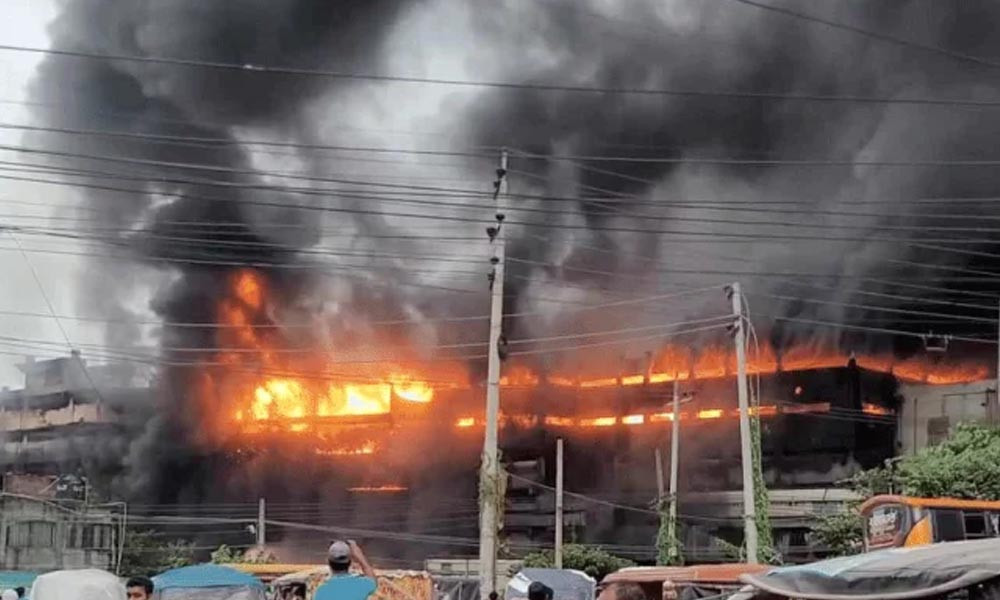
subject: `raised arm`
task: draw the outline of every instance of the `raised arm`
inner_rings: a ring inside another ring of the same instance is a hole
[[[360,547],[355,541],[351,540],[348,542],[352,555],[352,560],[360,566],[363,574],[372,579],[376,579],[376,574]]]

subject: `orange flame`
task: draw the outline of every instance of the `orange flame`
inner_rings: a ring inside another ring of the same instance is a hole
[[[408,491],[408,488],[404,486],[393,484],[385,484],[387,485],[373,486],[360,486],[348,488],[348,492],[359,493],[396,493]]]

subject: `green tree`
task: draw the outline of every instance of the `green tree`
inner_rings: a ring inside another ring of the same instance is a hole
[[[599,581],[609,574],[622,568],[634,566],[634,561],[615,556],[596,546],[573,544],[563,546],[563,568],[582,571]],[[554,551],[546,550],[528,555],[524,558],[523,566],[530,568],[554,568]]]
[[[914,456],[901,460],[895,470],[895,484],[903,494],[916,496],[935,497],[943,496],[969,499],[1000,500],[1000,429],[974,424],[962,424],[955,429],[949,439],[939,445],[928,447]]]
[[[899,493],[912,496],[995,500],[1000,499],[1000,430],[978,424],[961,424],[954,429],[950,438],[938,445],[926,448],[914,455],[887,462],[885,466],[861,472],[843,483],[863,498],[882,493]],[[846,503],[838,513],[821,517],[813,528],[812,539],[836,554],[853,554],[863,549],[863,521],[858,510],[860,502]]]
[[[163,542],[155,531],[129,529],[126,533],[121,569],[122,573],[128,576],[139,575],[152,576],[169,569],[190,565],[194,563],[194,555],[193,544],[178,540]]]
[[[224,544],[219,546],[216,550],[211,553],[211,562],[215,564],[229,564],[243,562],[243,553],[227,545]]]

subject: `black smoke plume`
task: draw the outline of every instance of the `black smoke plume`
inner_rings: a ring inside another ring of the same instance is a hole
[[[622,89],[722,90],[820,96],[997,99],[996,69],[893,44],[724,0],[606,2],[555,0],[529,2],[264,0],[216,3],[187,0],[66,0],[50,29],[53,48],[90,52],[175,58],[248,65],[245,71],[48,56],[30,89],[38,122],[55,127],[196,138],[204,142],[36,133],[25,144],[78,155],[36,163],[85,171],[63,173],[102,221],[91,233],[135,259],[126,263],[98,260],[81,285],[82,311],[120,321],[132,313],[124,301],[136,286],[157,282],[151,306],[166,322],[210,322],[232,267],[212,263],[261,263],[289,312],[330,309],[363,332],[365,320],[441,314],[485,314],[485,296],[448,292],[449,287],[485,288],[486,261],[456,278],[416,272],[408,262],[362,277],[355,263],[332,274],[313,259],[330,226],[343,228],[358,251],[408,252],[411,246],[370,236],[404,232],[427,221],[381,214],[375,201],[295,193],[276,172],[298,170],[315,178],[368,167],[319,152],[264,153],[244,143],[247,138],[330,145],[354,139],[342,128],[359,112],[414,113],[410,128],[420,130],[427,118],[421,101],[437,104],[433,120],[457,143],[511,149],[509,220],[533,225],[511,225],[507,311],[542,311],[544,315],[507,320],[508,338],[680,320],[729,310],[720,290],[716,298],[580,316],[574,306],[739,279],[747,286],[752,314],[921,331],[931,328],[973,336],[982,328],[958,321],[843,306],[850,303],[927,311],[926,298],[938,301],[942,312],[982,315],[976,308],[950,306],[952,285],[980,294],[994,293],[995,243],[965,244],[968,238],[992,238],[992,232],[928,230],[992,224],[999,178],[995,166],[861,166],[850,161],[992,160],[1000,122],[992,108],[902,104],[502,89],[453,90],[438,95],[439,88],[254,72],[253,64],[358,73],[388,73],[411,53],[434,76],[439,64],[451,65],[462,78]],[[214,464],[191,448],[202,414],[192,401],[191,370],[166,367],[160,375],[160,413],[127,459],[129,487],[163,500],[205,497]],[[1000,40],[990,34],[1000,18],[1000,7],[985,1],[887,0],[876,4],[784,2],[787,6],[883,33],[982,57],[1000,56]],[[887,337],[776,321],[767,331],[776,344],[811,338],[840,347],[872,348]],[[211,331],[164,326],[162,359],[191,359],[169,349],[213,347]],[[484,326],[415,328],[410,334],[449,344],[484,339]],[[457,162],[457,172],[488,190],[494,160]],[[710,159],[701,163],[587,160],[608,157]],[[366,215],[312,211],[323,204],[348,209],[377,207]],[[137,334],[109,327],[108,343],[120,347]],[[976,198],[953,203],[917,204],[920,198]],[[815,214],[764,212],[780,207],[817,210]],[[350,185],[315,182],[321,195]],[[725,159],[774,160],[774,164],[746,166]],[[721,202],[744,202],[745,210],[720,209]],[[99,160],[109,156],[144,161],[138,164]],[[682,234],[660,235],[627,229],[671,230]],[[846,164],[781,164],[802,159]],[[529,154],[577,157],[544,161]],[[427,251],[454,252],[454,246],[431,246]],[[491,215],[455,208],[456,215]],[[951,283],[977,271],[975,280]],[[489,254],[477,245],[472,258]],[[538,361],[567,362],[564,355]]]

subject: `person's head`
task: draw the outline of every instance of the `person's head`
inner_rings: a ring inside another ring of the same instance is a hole
[[[552,600],[553,596],[553,590],[544,584],[536,581],[531,583],[528,588],[528,600]]]
[[[126,585],[126,591],[128,600],[150,600],[154,590],[154,584],[150,578],[143,576],[136,576],[127,580]]]
[[[18,597],[19,598],[23,598],[25,595],[26,591],[24,587],[17,587],[13,590],[17,593]]]
[[[497,592],[495,591],[491,591],[488,596],[489,600],[498,600],[499,596]]]
[[[641,586],[631,583],[613,583],[603,589],[597,600],[646,600],[646,596]]]
[[[352,559],[352,554],[350,546],[346,542],[340,541],[334,541],[330,546],[328,550],[328,563],[332,573],[341,574],[349,572]]]

